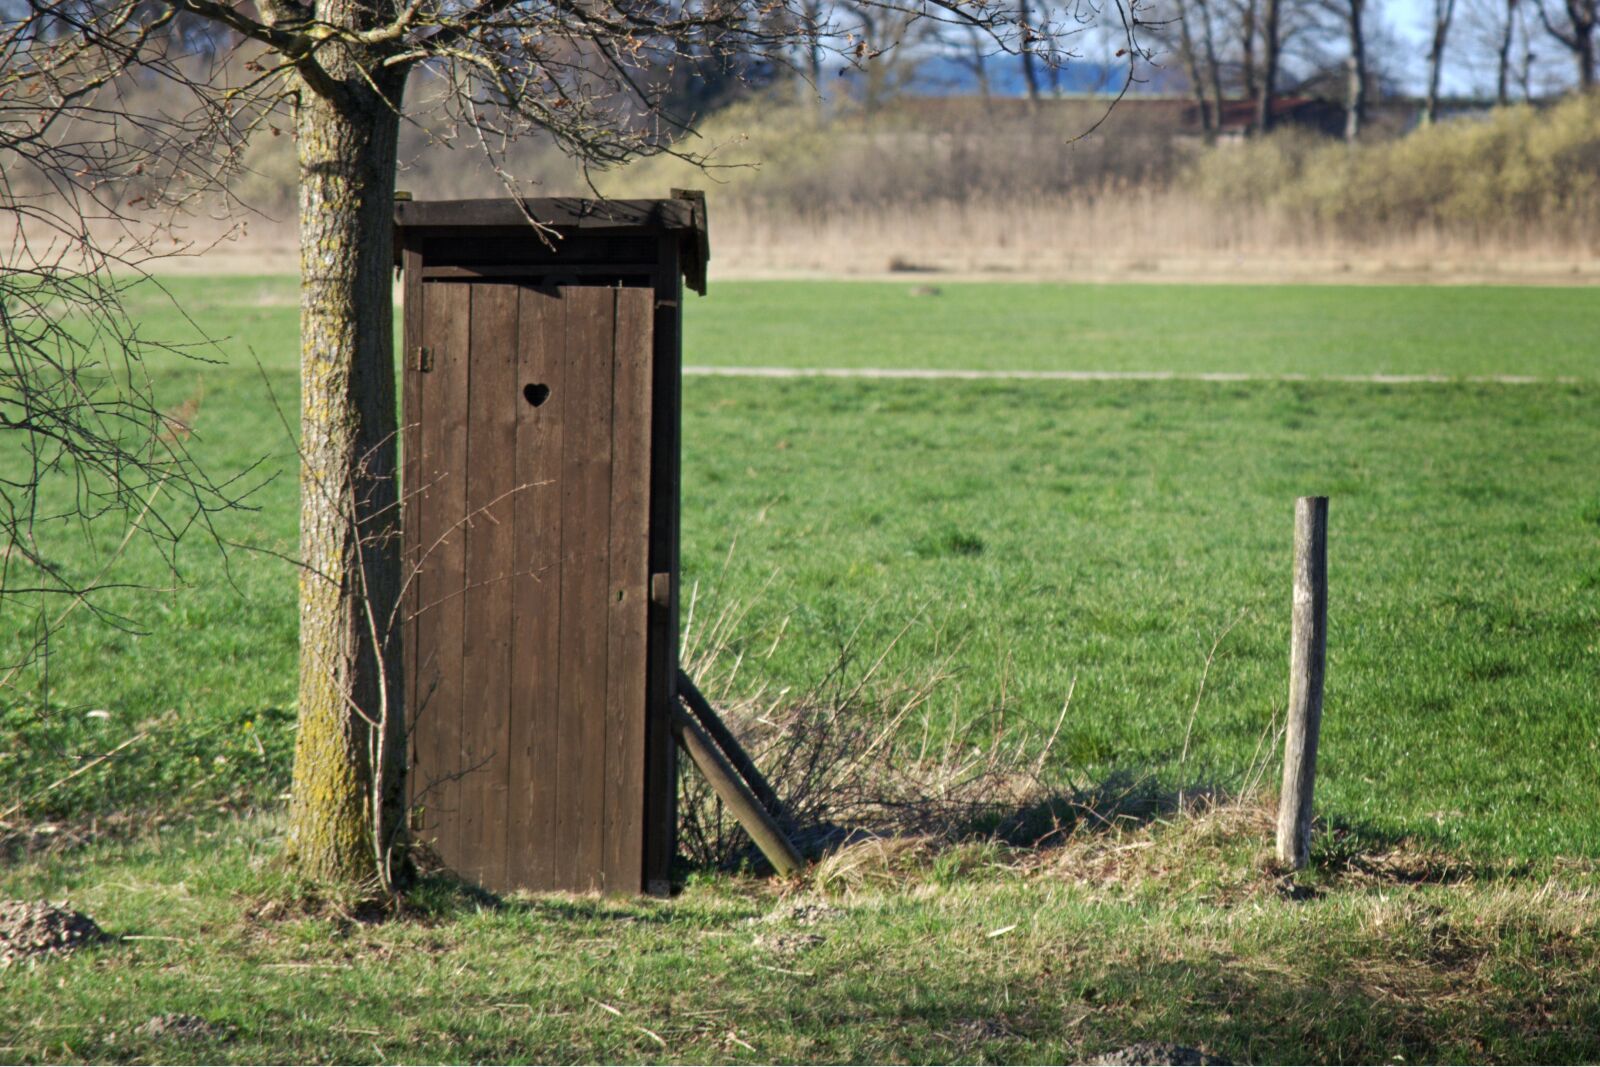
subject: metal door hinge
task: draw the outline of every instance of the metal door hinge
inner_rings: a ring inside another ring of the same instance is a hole
[[[650,583],[650,598],[652,602],[661,607],[670,607],[672,585],[670,573],[656,573],[651,576]]]
[[[426,346],[420,346],[418,349],[417,362],[417,369],[421,372],[432,372],[434,365],[434,358],[431,348]]]

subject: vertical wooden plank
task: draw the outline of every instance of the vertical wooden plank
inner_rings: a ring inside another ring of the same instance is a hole
[[[470,304],[468,287],[436,282],[423,285],[424,345],[429,349],[432,369],[422,374],[420,390],[425,417],[420,434],[418,494],[421,517],[418,541],[418,688],[414,691],[418,717],[416,724],[420,799],[428,811],[426,840],[449,866],[462,860],[459,837],[460,771],[458,740],[461,710],[461,660],[464,619],[464,540],[461,522],[465,511]]]
[[[422,412],[419,355],[424,333],[421,254],[415,247],[402,249],[402,304],[403,320],[400,357],[402,386],[402,484],[402,619],[403,663],[408,763],[408,813],[421,810],[418,798],[418,755],[416,730],[418,699],[417,655],[419,644],[416,623],[419,604],[417,573],[421,519],[419,480]]]
[[[561,609],[563,414],[569,397],[565,379],[565,307],[557,291],[520,287],[517,386],[523,391],[516,426],[515,566],[513,620],[516,644],[513,656],[511,700],[510,853],[509,878],[522,887],[541,890],[557,888],[554,840],[557,796],[559,723],[557,718],[561,668],[559,628]]]
[[[654,293],[647,288],[610,289],[614,302],[612,429],[612,469],[609,527],[608,666],[605,735],[605,811],[603,887],[609,893],[636,893],[642,890],[647,661],[648,565],[653,313]]]
[[[504,889],[509,758],[508,715],[511,683],[513,534],[515,470],[514,441],[519,394],[514,382],[518,327],[517,288],[511,284],[479,283],[472,285],[468,401],[465,546],[466,576],[462,662],[461,764],[463,768],[460,837],[466,860],[459,873],[491,889]]]
[[[557,854],[563,887],[581,891],[596,888],[601,870],[604,811],[604,737],[607,665],[606,602],[609,577],[605,564],[610,503],[612,378],[610,360],[614,308],[609,290],[598,287],[562,287],[561,298],[566,307],[566,361],[563,377],[570,396],[563,436],[563,512],[564,548],[560,625],[560,655],[563,666],[559,700],[561,731],[558,746]]]
[[[654,317],[649,571],[670,575],[667,602],[649,607],[649,714],[646,741],[645,889],[661,896],[670,892],[671,871],[676,852],[676,815],[678,751],[671,727],[676,705],[679,624],[678,587],[681,372],[680,310],[683,298],[676,237],[664,237],[659,240]]]

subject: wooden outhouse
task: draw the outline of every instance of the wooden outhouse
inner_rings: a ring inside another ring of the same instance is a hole
[[[703,293],[707,250],[704,202],[694,193],[661,200],[507,199],[395,203],[396,248],[403,279],[405,649],[413,836],[455,872],[490,889],[667,892],[675,846],[676,758],[670,725],[676,700],[681,296],[684,284]]]

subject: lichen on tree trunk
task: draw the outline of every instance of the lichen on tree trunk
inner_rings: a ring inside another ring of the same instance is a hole
[[[392,326],[392,207],[402,74],[369,78],[359,70],[360,56],[345,63],[322,61],[334,84],[302,85],[295,119],[299,160],[302,311],[300,666],[298,724],[288,842],[289,861],[302,873],[321,880],[394,882],[404,824],[404,731],[398,600],[401,586],[396,473],[397,437]]]

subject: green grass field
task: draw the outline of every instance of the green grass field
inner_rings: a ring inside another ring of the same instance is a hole
[[[992,715],[1003,697],[1010,723],[1047,735],[1073,677],[1078,685],[1055,752],[1065,770],[1092,778],[1124,770],[1175,784],[1238,784],[1284,696],[1290,510],[1296,494],[1332,496],[1330,668],[1320,799],[1328,817],[1505,859],[1591,853],[1600,843],[1600,647],[1600,358],[1591,353],[1595,297],[1585,290],[946,285],[941,296],[913,297],[905,285],[751,283],[722,285],[688,307],[687,359],[692,363],[1355,373],[1521,374],[1583,378],[1581,384],[1393,386],[1340,383],[777,381],[690,379],[685,387],[684,575],[708,612],[736,604],[747,613],[734,642],[742,685],[808,689],[828,674],[847,644],[869,661],[909,624],[888,665],[909,672],[954,648],[957,673],[930,705],[935,727]],[[51,795],[35,815],[54,819],[271,799],[285,787],[293,710],[294,580],[286,563],[236,547],[227,560],[198,538],[182,551],[182,587],[113,599],[144,627],[142,637],[87,623],[61,636],[51,659],[48,691],[7,691],[0,797],[11,800],[156,718],[176,727]],[[164,397],[198,400],[195,450],[215,473],[233,473],[266,456],[256,510],[225,517],[223,535],[239,543],[292,553],[296,535],[292,451],[268,390],[295,417],[295,307],[289,278],[173,281],[173,293],[221,342],[218,365],[169,360],[155,369]],[[1185,764],[1177,763],[1207,649],[1231,625],[1207,680]],[[134,554],[125,576],[172,586],[151,555]],[[173,336],[180,324],[152,297],[146,330]]]
[[[1329,375],[1358,374],[1528,375],[1596,380],[1600,375],[1593,337],[1600,332],[1600,305],[1592,290],[1579,288],[1169,285],[945,284],[934,277],[893,284],[810,282],[716,284],[705,300],[688,299],[686,360],[689,364],[782,366],[1208,372]],[[911,295],[928,281],[940,290],[938,297]]]
[[[1594,881],[1494,878],[1408,885],[1409,874],[1327,874],[1316,899],[1286,901],[1263,874],[1257,853],[1265,828],[1221,818],[1078,843],[1057,854],[1021,855],[979,844],[857,869],[865,884],[820,883],[805,893],[735,878],[697,879],[673,901],[543,897],[484,902],[441,882],[420,888],[405,919],[374,924],[348,903],[309,895],[272,866],[273,825],[246,820],[38,864],[4,879],[8,895],[70,899],[127,940],[7,973],[0,987],[0,1057],[9,1062],[567,1062],[760,1063],[1079,1062],[1140,1039],[1204,1046],[1235,1063],[1591,1062],[1600,1056],[1600,929]],[[216,1028],[210,1036],[157,1040],[138,1031],[154,1014],[196,1014]]]
[[[914,676],[948,657],[954,671],[926,707],[933,734],[976,721],[1043,743],[1076,679],[1048,774],[1075,783],[1144,776],[1162,787],[1242,787],[1286,694],[1290,519],[1297,494],[1331,495],[1331,649],[1317,807],[1366,856],[1397,845],[1476,872],[1463,883],[1343,871],[1337,843],[1320,852],[1322,899],[1291,904],[1261,871],[1262,827],[1146,827],[1093,862],[973,845],[855,885],[816,882],[846,913],[793,955],[753,948],[748,920],[774,907],[771,888],[699,873],[675,902],[617,905],[557,899],[485,905],[434,883],[419,897],[417,921],[364,927],[273,869],[276,798],[287,788],[294,713],[295,589],[296,494],[292,446],[273,403],[295,412],[296,314],[291,278],[174,280],[171,291],[221,341],[210,364],[168,359],[152,367],[164,402],[196,404],[194,451],[219,476],[265,459],[252,509],[223,517],[229,554],[198,538],[182,548],[178,582],[137,544],[120,576],[164,588],[109,596],[144,632],[128,635],[79,615],[53,646],[48,675],[0,692],[0,811],[146,728],[148,739],[22,807],[12,826],[142,830],[0,870],[0,897],[68,896],[116,933],[148,938],[26,971],[0,991],[0,1059],[823,1059],[1073,1059],[1141,1037],[1207,1042],[1238,1060],[1586,1060],[1600,1055],[1600,922],[1592,894],[1600,812],[1600,304],[1585,290],[940,284],[939,296],[911,296],[913,284],[729,283],[687,306],[686,360],[695,365],[1525,375],[1576,382],[1383,385],[1315,381],[1183,382],[688,379],[684,415],[683,570],[699,619],[742,612],[720,663],[735,692],[807,692],[847,657],[857,673],[886,651],[884,674]],[[234,1028],[235,1037],[173,1051],[130,1031],[159,1011],[195,1011]],[[43,531],[63,567],[93,563],[70,530]],[[181,321],[151,295],[142,309],[149,334],[181,334]],[[30,607],[0,603],[0,641],[24,640]],[[244,806],[268,811],[238,822],[209,813]],[[1199,698],[1206,655],[1225,630]]]

